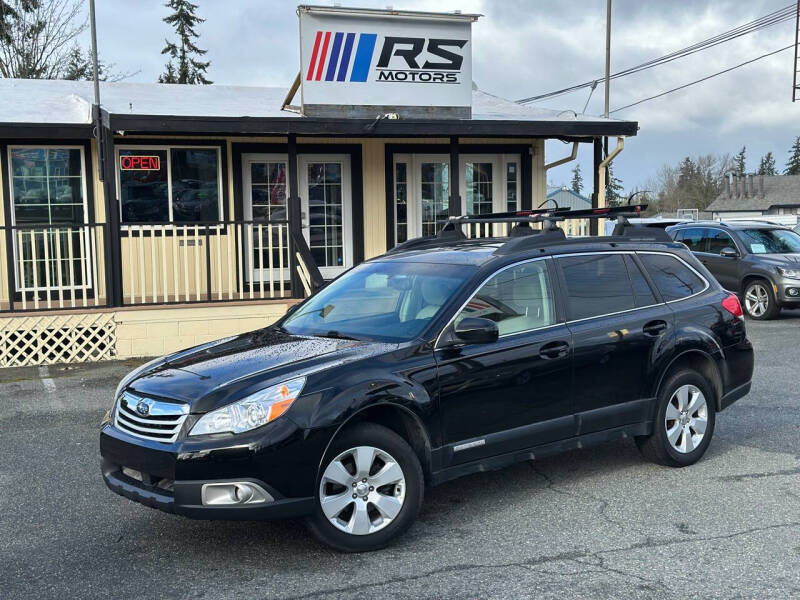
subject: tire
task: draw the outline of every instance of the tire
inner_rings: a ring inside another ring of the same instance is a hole
[[[667,376],[660,388],[657,399],[658,407],[652,433],[647,436],[640,436],[636,438],[637,445],[644,458],[655,463],[672,467],[684,467],[695,463],[703,456],[709,445],[713,434],[715,422],[715,396],[711,384],[698,372],[688,369],[682,369]],[[698,437],[703,426],[702,437]]]
[[[780,308],[777,302],[772,284],[766,280],[762,279],[756,279],[751,281],[746,285],[743,296],[743,308],[745,313],[749,317],[755,320],[767,320],[775,318],[778,315]]]
[[[341,552],[360,552],[376,550],[386,546],[407,530],[417,517],[424,495],[424,476],[418,458],[406,441],[388,428],[373,423],[362,423],[344,432],[334,441],[326,455],[317,479],[315,511],[307,520],[308,529],[321,542]]]

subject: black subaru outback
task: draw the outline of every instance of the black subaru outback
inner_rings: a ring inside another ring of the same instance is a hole
[[[453,219],[437,237],[411,241],[342,275],[270,327],[160,358],[132,372],[120,384],[101,432],[102,474],[110,490],[148,506],[197,519],[255,519],[305,516],[311,531],[322,541],[344,552],[382,548],[411,525],[422,503],[425,487],[478,471],[632,436],[646,459],[677,468],[701,459],[713,436],[716,414],[749,392],[754,360],[738,298],[724,290],[683,244],[673,242],[663,231],[629,226],[621,215],[611,237],[567,239],[557,225],[565,212],[531,212]],[[508,236],[468,240],[461,229],[476,221],[510,228]],[[616,216],[613,208],[570,216]]]

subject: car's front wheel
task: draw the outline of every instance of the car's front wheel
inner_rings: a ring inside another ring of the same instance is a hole
[[[774,318],[780,310],[771,283],[765,280],[757,279],[748,283],[744,291],[744,308],[747,315],[756,320],[766,320]]]
[[[682,369],[668,375],[662,385],[657,399],[658,409],[652,433],[648,436],[637,437],[636,442],[643,456],[650,461],[667,466],[678,467],[688,466],[698,461],[707,449],[714,431],[715,413],[713,388],[704,376],[694,370]]]
[[[408,528],[416,518],[424,496],[424,477],[418,458],[410,446],[396,433],[377,424],[362,423],[345,432],[335,440],[323,463],[317,486],[317,500],[314,513],[308,520],[309,529],[322,542],[340,551],[347,552],[369,551],[384,547]]]

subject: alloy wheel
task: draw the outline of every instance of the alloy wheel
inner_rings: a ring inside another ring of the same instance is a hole
[[[769,295],[767,289],[759,282],[748,287],[745,296],[745,306],[749,314],[754,317],[758,317],[762,316],[766,313],[769,306]]]
[[[342,452],[329,463],[322,476],[319,491],[319,500],[323,512],[330,523],[340,530],[353,535],[365,535],[374,533],[386,527],[397,517],[403,506],[406,490],[404,473],[398,462],[387,452],[371,446],[359,446]]]
[[[700,389],[693,385],[682,385],[674,392],[667,406],[665,417],[665,425],[667,438],[673,449],[684,454],[691,452],[703,441],[708,423],[708,408],[705,396]]]

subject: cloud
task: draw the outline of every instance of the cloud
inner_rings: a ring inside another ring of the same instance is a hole
[[[615,171],[628,188],[649,179],[664,162],[676,162],[685,156],[714,152],[733,152],[746,143],[756,164],[758,155],[773,150],[781,164],[793,137],[800,134],[800,105],[789,102],[791,79],[791,50],[692,87],[617,113],[613,116],[638,121],[642,130],[615,162]],[[381,9],[391,2],[397,8],[441,11],[456,10],[485,14],[473,27],[473,72],[478,85],[491,93],[515,99],[602,77],[604,70],[605,30],[605,3],[598,0],[405,0],[360,1],[352,3]],[[211,64],[209,77],[218,83],[288,87],[298,69],[297,2],[273,0],[199,1],[198,13],[207,20],[197,28]],[[612,70],[619,70],[668,53],[788,5],[788,0],[642,2],[638,0],[613,0]],[[165,61],[159,50],[173,33],[161,20],[167,13],[161,2],[102,1],[98,5],[99,47],[104,60],[115,63],[118,71],[139,71],[134,81],[156,81]],[[794,42],[793,22],[787,22],[680,60],[611,82],[611,108],[620,107],[721,70]],[[581,111],[588,98],[588,89],[541,103],[547,107]],[[604,92],[601,83],[593,93],[586,112],[602,114]],[[586,182],[591,182],[591,149],[582,147],[579,157]],[[556,184],[569,179],[570,164],[549,173]],[[560,156],[563,146],[556,141],[547,151]]]

